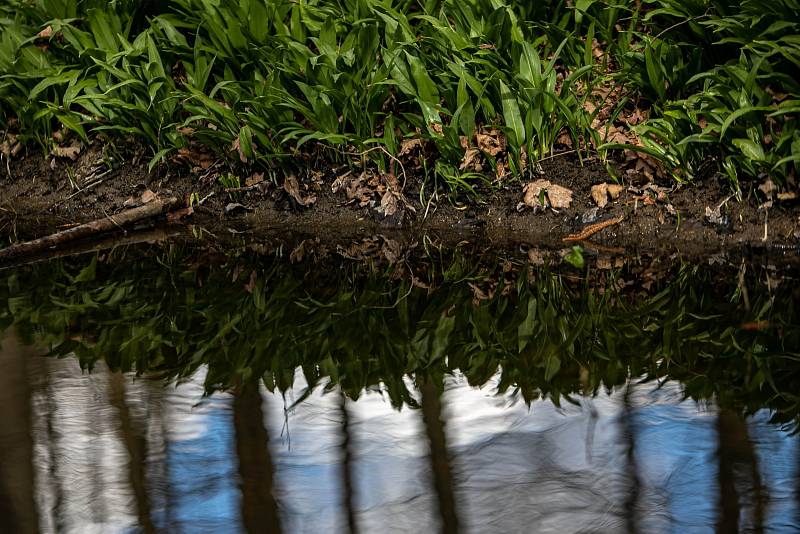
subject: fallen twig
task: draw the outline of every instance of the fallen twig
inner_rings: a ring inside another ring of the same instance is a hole
[[[577,233],[568,235],[561,240],[564,242],[583,241],[598,232],[610,226],[618,224],[623,220],[622,216],[610,219],[586,226],[582,231]]]
[[[34,254],[49,249],[57,247],[63,244],[74,240],[99,234],[113,230],[119,227],[156,216],[177,205],[178,199],[173,197],[166,199],[156,199],[149,203],[142,206],[71,228],[56,233],[39,239],[11,246],[0,251],[0,262],[5,262],[25,255]]]

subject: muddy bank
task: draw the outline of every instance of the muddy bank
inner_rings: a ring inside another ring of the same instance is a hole
[[[613,180],[599,160],[580,162],[565,156],[541,162],[540,168],[524,180],[479,186],[480,199],[467,197],[450,198],[429,194],[420,177],[382,175],[371,169],[347,168],[309,169],[286,178],[215,165],[205,169],[160,168],[148,173],[145,158],[127,157],[122,162],[106,156],[98,144],[85,151],[74,161],[33,156],[11,162],[0,180],[0,233],[5,244],[38,237],[87,221],[113,216],[145,200],[150,194],[179,197],[183,210],[171,216],[169,222],[201,226],[213,235],[247,233],[253,236],[292,234],[297,240],[314,239],[325,244],[384,234],[394,234],[452,244],[467,240],[499,248],[531,247],[556,251],[579,243],[585,250],[618,254],[627,251],[703,257],[733,250],[769,251],[771,255],[796,257],[800,241],[800,204],[769,199],[754,186],[740,202],[715,178],[686,185],[660,184],[628,175],[613,196],[596,188]],[[572,193],[568,208],[556,195],[556,185]],[[528,183],[550,184],[534,195],[525,195]],[[163,223],[163,217],[146,225]]]

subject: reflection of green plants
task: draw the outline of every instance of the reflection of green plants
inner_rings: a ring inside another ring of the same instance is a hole
[[[258,260],[209,269],[174,246],[156,262],[143,258],[113,256],[107,261],[52,263],[4,275],[0,282],[0,327],[15,326],[21,334],[51,347],[53,356],[74,352],[84,367],[90,367],[101,357],[112,367],[184,378],[206,364],[208,390],[231,387],[238,379],[260,379],[270,388],[286,389],[293,383],[295,369],[300,366],[311,385],[327,376],[354,398],[367,386],[383,381],[394,404],[415,403],[403,380],[418,373],[436,380],[459,368],[473,385],[483,384],[501,368],[500,391],[514,390],[527,401],[546,396],[557,403],[581,392],[594,393],[623,383],[631,376],[681,380],[687,395],[699,399],[716,398],[720,403],[752,411],[767,406],[775,410],[775,420],[793,421],[800,411],[794,392],[800,384],[800,320],[791,291],[770,294],[766,288],[750,287],[748,304],[729,301],[738,284],[722,285],[718,276],[689,268],[676,269],[649,293],[618,294],[614,289],[626,273],[612,273],[607,285],[592,289],[541,269],[532,270],[530,281],[501,278],[492,296],[475,304],[476,286],[482,279],[466,259],[428,271],[449,278],[430,293],[393,274],[346,268],[309,273],[288,264]],[[766,325],[753,330],[742,324]]]
[[[576,245],[572,247],[571,251],[564,257],[564,260],[573,266],[579,269],[583,269],[585,262],[583,256],[583,251],[582,247]]]

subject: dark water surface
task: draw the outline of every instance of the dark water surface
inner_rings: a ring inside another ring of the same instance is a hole
[[[397,260],[398,251],[378,241],[383,261],[351,261],[355,251],[305,251],[289,260],[262,249],[220,253],[173,245],[113,252],[0,271],[0,531],[5,532],[668,532],[800,532],[800,444],[797,437],[800,382],[800,296],[793,273],[743,264],[699,267],[645,260],[600,260],[582,269],[553,269],[512,257],[463,256],[457,252]]]

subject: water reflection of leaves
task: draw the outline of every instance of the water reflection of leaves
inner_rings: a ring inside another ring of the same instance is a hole
[[[308,271],[301,265],[255,258],[242,272],[258,273],[232,282],[231,272],[242,269],[241,264],[209,266],[198,262],[174,247],[156,260],[130,257],[111,261],[55,262],[6,274],[0,285],[0,328],[14,324],[23,335],[47,344],[56,357],[74,353],[87,369],[102,357],[112,369],[134,370],[181,378],[190,376],[202,365],[208,365],[206,390],[226,389],[241,380],[262,380],[269,389],[287,390],[292,385],[297,367],[301,367],[310,385],[326,377],[353,399],[366,387],[383,382],[393,404],[417,406],[403,379],[410,375],[442,385],[444,375],[460,368],[472,385],[482,385],[501,368],[499,392],[513,391],[528,402],[545,396],[557,404],[577,394],[591,394],[623,384],[630,376],[681,380],[688,397],[711,400],[748,412],[769,406],[777,422],[796,422],[800,405],[795,395],[800,377],[800,334],[796,291],[773,291],[751,279],[748,299],[739,303],[740,285],[734,276],[683,266],[663,270],[659,279],[637,279],[623,269],[596,275],[594,281],[549,272],[545,267],[473,266],[463,257],[451,257],[448,264],[403,275],[403,265],[383,270],[344,263],[339,268]],[[491,285],[491,298],[474,299],[474,284]],[[424,272],[430,273],[423,289],[414,281]],[[758,329],[741,328],[747,323],[769,325]]]

